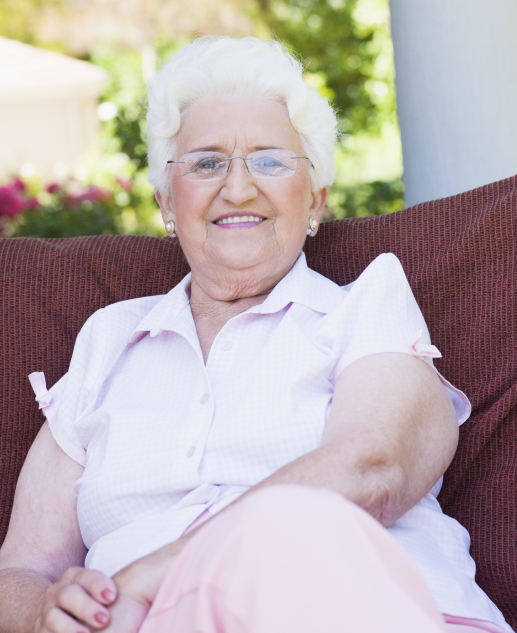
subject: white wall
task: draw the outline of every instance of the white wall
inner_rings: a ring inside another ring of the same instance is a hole
[[[398,114],[401,129],[407,206],[457,193],[517,174],[517,0],[390,0],[391,17],[395,59]]]
[[[94,95],[78,99],[36,100],[21,102],[0,103],[0,176],[6,178],[10,175],[18,173],[20,166],[27,163],[31,165],[48,180],[54,180],[58,174],[56,170],[64,166],[70,169],[77,165],[86,152],[96,144],[98,131],[98,121],[96,113],[97,99]]]
[[[23,166],[35,169],[51,180],[76,167],[88,149],[95,146],[99,127],[96,109],[99,95],[108,80],[107,73],[102,69],[86,62],[5,38],[0,37],[0,179],[4,179],[18,172]]]

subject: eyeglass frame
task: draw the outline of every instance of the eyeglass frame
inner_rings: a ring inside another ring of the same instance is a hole
[[[256,152],[252,152],[246,157],[239,156],[229,157],[225,156],[224,160],[228,161],[228,167],[225,175],[220,178],[208,179],[204,180],[207,182],[224,179],[229,172],[231,166],[231,162],[235,159],[242,159],[245,165],[247,174],[253,177],[250,173],[248,165],[246,161],[251,160],[250,155],[260,152],[267,151],[269,150],[257,150]],[[310,161],[309,157],[303,156],[292,156],[289,158],[296,159],[304,159],[309,160],[310,165],[314,170],[314,164]],[[188,161],[180,161],[168,160],[167,164],[184,164]],[[221,154],[225,155],[221,152],[207,152],[205,153]],[[192,154],[201,154],[206,152],[189,152]],[[296,172],[294,171],[287,176],[281,176],[279,178],[288,177]],[[189,154],[188,152],[179,158],[181,158]],[[270,148],[274,150],[278,148]],[[181,177],[185,177],[183,173]],[[269,177],[264,177],[265,180]],[[285,151],[290,151],[288,150],[282,150]],[[258,178],[261,179],[260,175]]]

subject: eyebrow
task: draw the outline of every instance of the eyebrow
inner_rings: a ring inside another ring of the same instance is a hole
[[[205,152],[216,152],[225,153],[221,146],[215,145],[211,145],[207,146],[204,146],[192,149],[186,153]],[[284,149],[286,148],[277,147],[269,145],[263,145],[265,146],[259,145],[261,146],[256,146],[252,153],[255,151],[260,151],[272,149]]]

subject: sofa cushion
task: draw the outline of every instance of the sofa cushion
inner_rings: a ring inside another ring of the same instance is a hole
[[[471,417],[461,428],[459,449],[446,475],[440,499],[445,512],[458,519],[472,533],[472,553],[478,565],[477,581],[502,610],[511,626],[517,626],[517,561],[513,555],[517,534],[515,479],[517,467],[517,303],[516,298],[517,181],[514,177],[464,194],[424,204],[390,215],[322,223],[317,237],[307,239],[306,252],[310,266],[342,285],[354,280],[380,252],[393,252],[400,258],[434,340],[444,357],[435,363],[442,374],[469,395],[474,409]],[[68,239],[0,239],[0,291],[4,302],[0,318],[0,543],[5,535],[17,477],[31,442],[43,422],[26,376],[33,371],[44,371],[50,387],[67,369],[76,335],[87,317],[98,308],[125,299],[168,292],[189,270],[177,240],[133,236],[100,236]]]

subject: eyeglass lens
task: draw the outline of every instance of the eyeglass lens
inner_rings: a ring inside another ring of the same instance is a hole
[[[238,159],[244,160],[249,174],[257,178],[288,177],[295,173],[297,166],[297,159],[290,150],[272,149],[254,152],[245,157],[235,157],[229,158],[225,154],[217,152],[197,152],[184,155],[177,161],[182,176],[190,180],[214,180],[224,178],[230,169],[231,161]]]

